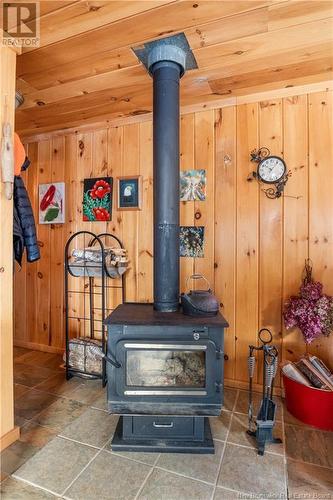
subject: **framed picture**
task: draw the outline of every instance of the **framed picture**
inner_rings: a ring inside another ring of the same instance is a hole
[[[117,179],[118,183],[118,202],[117,206],[118,210],[141,210],[142,184],[142,176],[131,176],[127,177],[120,177]]]
[[[204,258],[204,226],[180,226],[180,257],[193,257]]]
[[[39,224],[58,224],[65,223],[65,182],[57,182],[55,183],[39,184]]]
[[[84,179],[83,206],[83,220],[92,222],[97,221],[112,221],[112,201],[113,181],[113,177],[102,177],[100,178],[90,178]]]
[[[196,170],[189,170],[180,172],[180,201],[204,201],[206,198],[206,170],[202,169]]]

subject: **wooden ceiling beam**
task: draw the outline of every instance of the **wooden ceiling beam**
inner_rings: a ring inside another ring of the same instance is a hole
[[[54,67],[47,70],[38,71],[28,67],[20,68],[17,73],[18,78],[28,83],[36,89],[40,90],[70,82],[113,71],[138,65],[138,61],[134,53],[126,47],[114,50],[107,50],[100,53],[93,57],[83,57],[77,61],[75,61],[65,64],[55,64]]]
[[[122,116],[133,116],[151,112],[152,108],[151,83],[139,89],[136,86],[130,89],[124,89],[124,93],[117,97],[113,95],[106,96],[99,92],[91,95],[89,105],[80,98],[75,98],[58,104],[41,108],[32,117],[29,110],[18,110],[16,122],[18,130],[25,131],[32,127],[39,130],[63,128],[75,124],[84,123],[102,116],[112,119]],[[215,82],[212,88],[201,88],[196,93],[183,89],[181,99],[182,106],[201,103],[216,100],[218,96],[228,97],[245,95],[250,93],[271,90],[284,87],[289,87],[306,83],[312,83],[332,78],[332,68],[326,65],[327,61],[322,61],[316,65],[317,73],[313,74],[309,64],[307,63],[307,74],[297,77],[298,70],[306,73],[304,69],[288,67],[284,70],[271,72],[262,82],[255,73],[243,75],[243,79],[239,79],[231,92],[228,87]]]
[[[292,26],[299,24],[303,24],[314,21],[328,18],[333,16],[333,4],[332,0],[307,0],[303,1],[295,1],[275,4],[268,7],[268,30],[272,31]]]
[[[274,57],[278,53],[284,51],[299,49],[322,43],[332,42],[332,18],[311,22],[304,25],[299,25],[243,38],[193,50],[195,56],[198,63],[199,67],[208,68],[220,67],[224,64],[234,64],[236,55],[240,63],[247,63],[261,57],[268,56]]]
[[[246,88],[247,89],[268,83],[279,82],[291,79],[296,79],[300,77],[306,77],[318,74],[332,74],[332,60],[330,57],[326,57],[313,61],[313,60],[301,63],[292,64],[284,66],[277,66],[266,71],[259,70],[247,73],[240,74],[233,76],[209,81],[212,92],[218,95],[234,95],[237,90]]]
[[[274,4],[272,0],[250,0],[226,1],[214,0],[210,1],[200,0],[196,2],[185,0],[153,9],[150,13],[145,12],[113,23],[99,28],[29,52],[25,52],[18,60],[18,73],[23,74],[28,67],[30,71],[45,71],[57,64],[65,64],[76,61],[82,58],[82,53],[86,57],[92,57],[106,50],[111,50],[126,46],[136,46],[148,40],[160,38],[177,33],[191,27],[243,12]]]
[[[194,50],[195,55],[199,64],[199,69],[196,73],[199,82],[201,69],[220,68],[237,63],[242,64],[255,63],[258,58],[269,55],[272,60],[283,51],[294,50],[299,46],[299,50],[311,49],[312,44],[329,44],[332,38],[332,25],[329,19],[307,24],[307,32],[310,36],[304,41],[304,26],[300,26],[283,29],[276,32],[260,34],[234,41]],[[21,109],[35,107],[37,102],[43,102],[47,104],[105,89],[110,89],[123,86],[129,83],[139,85],[145,83],[149,77],[142,65],[131,67],[105,73],[51,87],[31,93],[25,94],[25,101]],[[190,72],[188,78],[192,77]]]
[[[129,46],[114,51],[105,49],[94,57],[87,56],[69,63],[61,64],[62,59],[61,52],[57,52],[54,59],[48,54],[48,64],[52,64],[52,68],[46,71],[41,63],[38,51],[34,52],[36,59],[35,64],[26,64],[18,63],[18,77],[37,89],[43,89],[119,69],[136,65],[138,61]],[[251,43],[251,39],[247,34],[263,34],[267,31],[268,11],[266,7],[238,15],[205,25],[205,29],[201,26],[185,31],[192,48],[204,48],[212,44],[222,45],[216,41],[225,40],[230,41],[234,40],[239,45],[242,41]],[[225,50],[230,48],[231,55],[235,56],[233,61],[223,60],[224,65],[235,64],[244,51],[235,49],[238,47],[228,46]],[[260,44],[261,38],[256,38],[252,42]],[[201,65],[201,69],[206,68],[204,59]],[[284,37],[288,35],[288,31],[280,34]],[[317,2],[320,6],[328,2]],[[297,2],[303,4],[308,2]],[[219,50],[224,47],[219,46]]]
[[[46,16],[41,17],[40,22],[40,28],[41,36],[40,47],[44,47],[102,27],[108,25],[126,18],[130,18],[138,14],[152,11],[154,8],[173,3],[178,0],[119,0],[107,0],[103,1],[97,0],[91,2],[80,0],[64,7],[64,8],[51,12]],[[31,52],[38,49],[27,47],[23,52]],[[40,2],[42,4],[48,2]]]
[[[329,91],[333,90],[333,81],[331,80],[312,83],[308,83],[304,85],[291,86],[269,90],[232,97],[221,97],[217,99],[210,99],[207,102],[190,104],[181,106],[180,110],[181,114],[193,113],[203,111],[209,109],[216,109],[253,102],[257,102],[279,98],[296,96],[318,92]],[[55,136],[61,136],[74,133],[82,133],[86,131],[99,130],[108,127],[115,127],[132,123],[136,123],[148,121],[152,119],[152,112],[142,114],[139,112],[126,116],[124,115],[110,119],[110,115],[95,117],[86,121],[85,123],[75,123],[55,129],[53,126],[47,127],[40,131],[30,127],[24,131],[21,131],[21,136],[25,143],[29,143],[43,140],[47,140]]]
[[[258,71],[264,72],[272,68],[285,65],[313,61],[324,58],[332,58],[333,54],[333,46],[331,42],[316,44],[309,46],[295,49],[291,48],[288,50],[277,53],[273,56],[269,55],[251,60],[248,60],[245,65],[244,62],[239,62],[241,58],[236,54],[227,64],[225,60],[221,59],[221,65],[215,68],[197,69],[185,74],[184,79],[191,77],[205,78],[211,80],[222,78],[227,78],[239,75],[245,72]]]

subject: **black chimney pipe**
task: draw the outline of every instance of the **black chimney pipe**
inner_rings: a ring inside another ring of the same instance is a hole
[[[179,307],[179,80],[184,74],[186,58],[185,52],[178,47],[171,45],[156,46],[150,53],[148,60],[149,70],[153,78],[153,153],[154,175],[154,309],[158,311],[167,312],[177,311]]]

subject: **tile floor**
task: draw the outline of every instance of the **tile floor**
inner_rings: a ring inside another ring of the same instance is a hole
[[[110,443],[118,418],[107,413],[105,392],[99,381],[88,381],[77,378],[65,382],[61,356],[15,348],[15,407],[16,423],[21,426],[21,438],[1,454],[1,499],[24,500],[60,498],[78,500],[126,499],[155,500],[189,500],[200,499],[217,500],[251,498],[308,498],[333,498],[333,433],[319,431],[304,425],[287,413],[280,399],[276,435],[283,438],[283,445],[269,445],[264,457],[258,457],[253,441],[245,432],[247,425],[247,392],[226,388],[224,409],[220,417],[211,419],[216,454],[212,455],[192,455],[112,452]],[[256,395],[256,405],[260,400],[260,395]]]

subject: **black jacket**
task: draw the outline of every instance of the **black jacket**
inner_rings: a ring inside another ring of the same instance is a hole
[[[14,176],[14,209],[13,232],[14,255],[17,262],[21,265],[22,257],[25,246],[26,249],[28,262],[34,262],[40,258],[40,253],[38,245],[34,217],[31,205],[26,188],[22,179],[20,176]],[[21,170],[26,170],[30,164],[30,161],[26,158]]]

